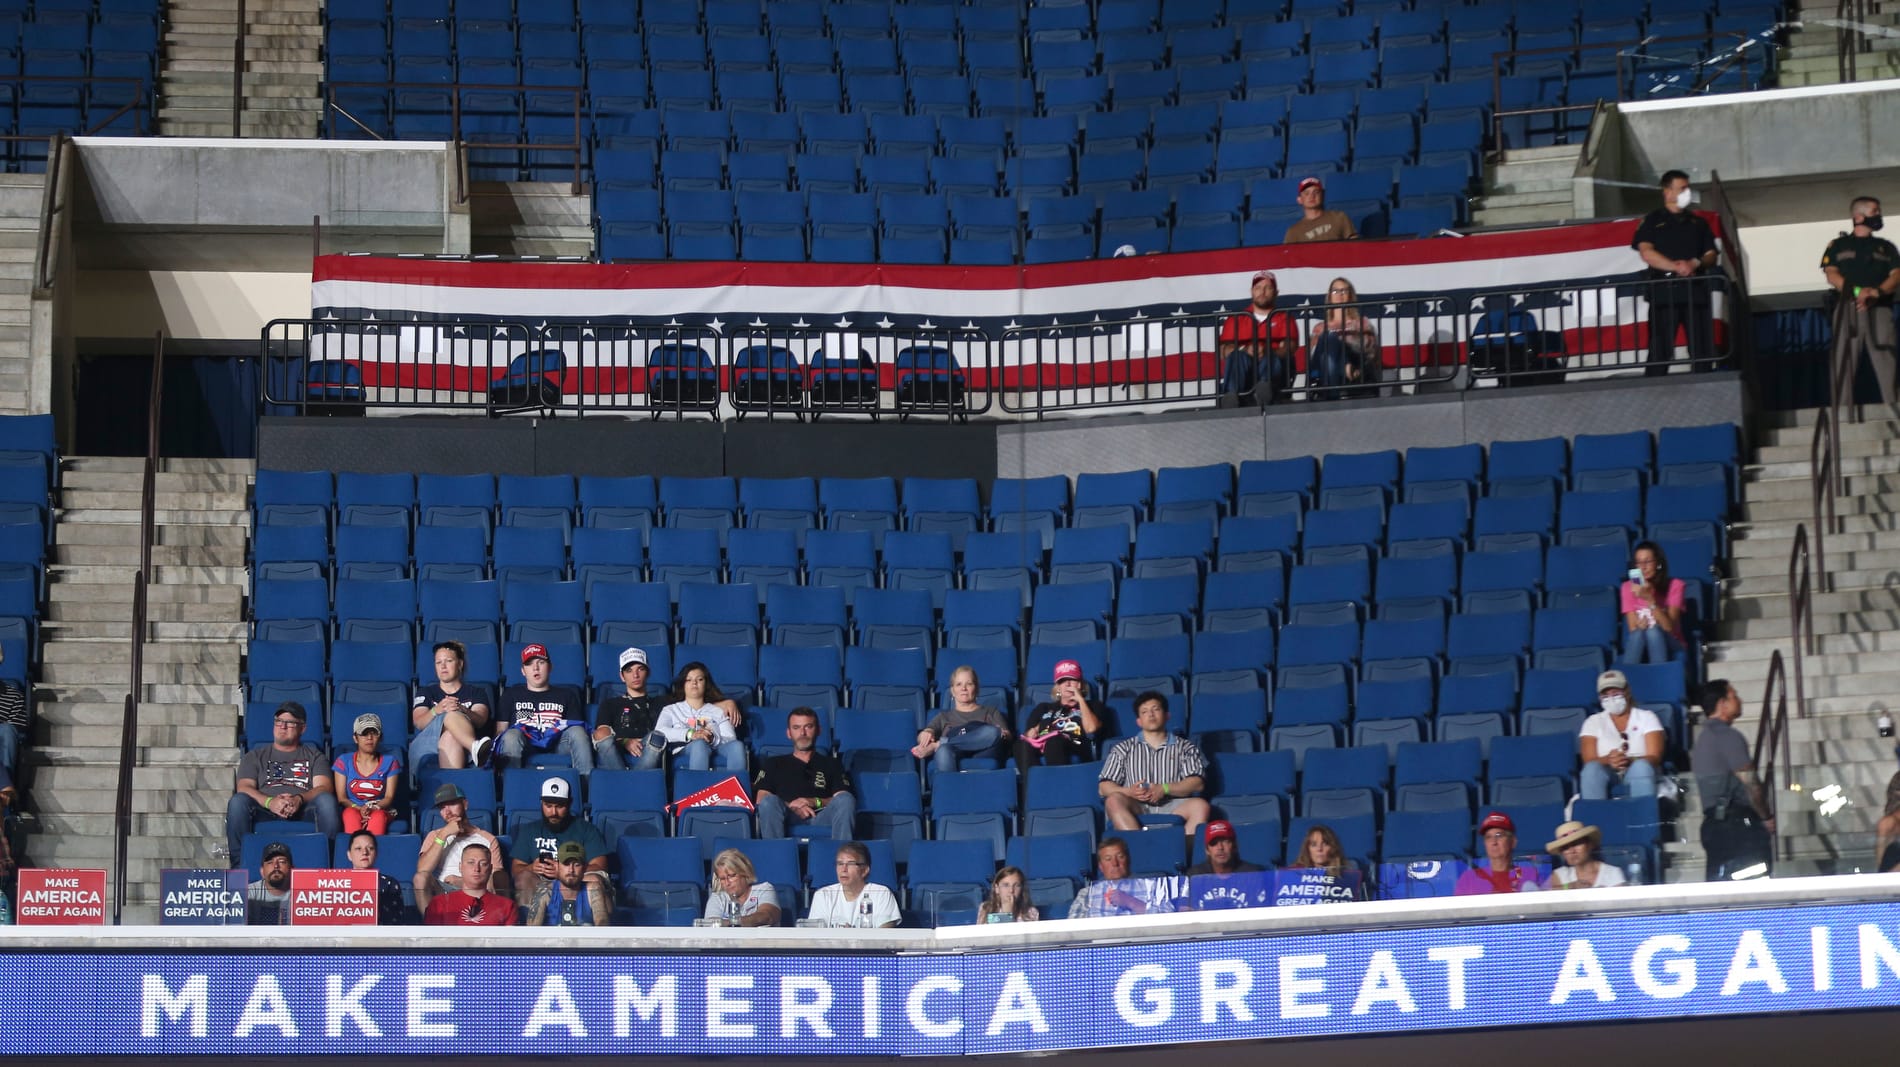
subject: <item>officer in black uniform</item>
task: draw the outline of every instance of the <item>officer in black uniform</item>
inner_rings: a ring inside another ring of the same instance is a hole
[[[1859,323],[1859,333],[1878,382],[1883,403],[1892,404],[1895,399],[1896,329],[1893,314],[1893,301],[1896,289],[1900,289],[1900,252],[1892,242],[1874,235],[1883,225],[1880,200],[1863,196],[1850,204],[1851,229],[1830,242],[1820,263],[1828,284],[1845,300],[1852,300]]]
[[[1673,357],[1678,328],[1685,330],[1689,357],[1693,360],[1710,360],[1714,354],[1711,282],[1662,281],[1700,277],[1712,270],[1718,258],[1713,232],[1706,220],[1688,210],[1694,199],[1687,173],[1672,169],[1661,176],[1662,207],[1644,216],[1631,242],[1648,267],[1643,276],[1658,283],[1649,287],[1650,320],[1647,376],[1664,376]]]

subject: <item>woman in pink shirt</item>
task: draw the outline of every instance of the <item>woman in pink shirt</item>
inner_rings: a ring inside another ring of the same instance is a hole
[[[1621,587],[1621,608],[1626,624],[1621,661],[1634,664],[1667,662],[1677,658],[1684,644],[1679,622],[1684,601],[1684,582],[1669,577],[1666,558],[1660,547],[1652,541],[1642,541],[1635,548],[1633,574],[1641,579],[1625,581]]]

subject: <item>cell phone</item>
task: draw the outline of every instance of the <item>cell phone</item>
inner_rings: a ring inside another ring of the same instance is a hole
[[[1631,582],[1640,584],[1643,579],[1642,571],[1638,568],[1631,568],[1627,573],[1628,578]]]

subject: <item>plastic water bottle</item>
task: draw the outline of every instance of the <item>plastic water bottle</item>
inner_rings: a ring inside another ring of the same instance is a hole
[[[9,898],[4,890],[0,890],[0,925],[14,925],[13,909]]]
[[[1641,864],[1633,862],[1626,865],[1625,872],[1627,884],[1637,886],[1643,884],[1643,869]]]

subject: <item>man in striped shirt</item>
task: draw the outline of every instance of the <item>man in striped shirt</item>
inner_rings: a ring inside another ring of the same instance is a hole
[[[1142,814],[1172,814],[1185,819],[1185,833],[1191,838],[1210,815],[1209,803],[1199,795],[1203,791],[1206,760],[1199,748],[1184,737],[1167,732],[1169,712],[1167,698],[1157,691],[1146,691],[1136,699],[1136,719],[1141,733],[1114,746],[1105,759],[1098,786],[1109,819],[1115,828],[1126,831],[1140,830]]]

